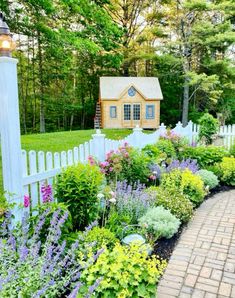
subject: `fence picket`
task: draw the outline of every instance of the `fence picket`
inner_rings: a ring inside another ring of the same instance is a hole
[[[47,152],[46,155],[46,170],[49,171],[53,169],[53,154],[51,152]],[[47,184],[53,185],[53,177],[49,177],[47,182],[49,183]]]
[[[38,190],[38,184],[36,181],[35,183],[31,183],[30,186],[31,205],[32,207],[33,208],[38,205],[39,201]],[[37,165],[36,156],[36,152],[31,150],[30,152],[29,150],[29,171],[30,175],[33,175],[37,173]]]
[[[22,165],[23,177],[26,177],[28,174],[28,167],[27,156],[27,152],[24,150],[22,150]],[[29,197],[29,185],[23,185],[23,189],[24,195],[28,195]],[[30,210],[30,206],[26,207],[24,207],[25,209],[25,211],[29,212]]]
[[[67,155],[65,151],[62,151],[61,154],[61,167],[64,168],[67,166]]]
[[[68,158],[68,164],[69,166],[73,165],[73,151],[72,150],[68,150],[67,154]]]
[[[80,145],[79,146],[79,160],[82,164],[83,163],[85,159],[84,150],[84,145],[82,144]]]
[[[39,151],[38,154],[38,172],[41,173],[45,172],[45,153],[43,151]],[[39,180],[39,190],[40,202],[42,202],[42,200],[41,187],[45,184],[45,180],[41,180],[40,182]]]
[[[77,164],[79,161],[79,151],[78,147],[74,147],[73,152],[74,160],[74,164]]]

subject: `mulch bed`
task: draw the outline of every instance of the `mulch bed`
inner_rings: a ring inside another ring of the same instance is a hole
[[[154,249],[153,254],[158,255],[159,257],[168,261],[169,260],[176,245],[179,239],[182,232],[187,225],[185,224],[186,225],[182,225],[178,231],[172,238],[168,239],[160,239],[156,241],[154,245]],[[210,193],[205,197],[205,201],[206,200],[213,197],[215,194],[231,190],[235,188],[234,186],[219,186],[210,191]]]

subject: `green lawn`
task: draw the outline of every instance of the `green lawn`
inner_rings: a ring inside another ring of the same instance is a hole
[[[78,131],[72,131],[51,133],[39,134],[25,135],[21,137],[22,149],[29,150],[58,152],[59,151],[68,150],[91,139],[92,136],[95,132],[95,130],[80,130]],[[116,139],[122,139],[128,135],[132,132],[132,130],[124,129],[105,129],[101,132],[105,133],[107,138]],[[2,189],[2,164],[1,153],[0,156],[0,193]]]

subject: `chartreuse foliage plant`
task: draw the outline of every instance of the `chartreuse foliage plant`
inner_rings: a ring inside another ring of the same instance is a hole
[[[161,182],[161,186],[167,190],[171,189],[175,191],[177,190],[180,194],[181,193],[187,198],[196,206],[198,206],[203,200],[206,194],[204,187],[204,184],[201,178],[197,175],[192,173],[189,169],[185,169],[184,171],[180,171],[179,169],[175,169],[169,173],[162,176]]]
[[[235,186],[235,157],[224,157],[222,161],[219,165],[221,172],[221,181],[228,185],[230,185]]]
[[[186,170],[182,172],[181,190],[190,201],[196,206],[197,206],[203,201],[206,194],[204,184],[202,178],[192,173],[190,170],[186,169]]]
[[[150,187],[147,191],[155,194],[156,200],[156,205],[158,206],[162,206],[166,209],[167,209],[174,215],[183,223],[187,223],[190,219],[193,213],[193,206],[192,204],[186,196],[176,188],[168,188],[160,186],[161,187]]]
[[[159,238],[165,238],[169,239],[170,238],[178,231],[180,224],[180,220],[175,217],[177,216],[172,215],[170,211],[161,206],[153,208],[149,208],[146,214],[139,219],[139,224],[146,230],[148,234],[152,235],[155,240]]]
[[[94,254],[87,255],[86,251],[81,252],[81,257],[84,267],[80,265],[77,259],[77,251],[80,245],[77,239],[70,247],[66,247],[66,241],[61,241],[61,229],[68,217],[68,213],[62,213],[59,209],[53,213],[50,221],[50,225],[47,231],[46,240],[42,243],[40,237],[40,233],[46,222],[49,211],[45,210],[38,218],[33,234],[29,233],[29,224],[27,216],[23,216],[22,225],[14,230],[10,229],[9,215],[4,223],[1,227],[1,236],[0,241],[1,245],[0,254],[0,298],[19,297],[25,298],[48,297],[66,297],[70,298],[75,297],[82,287],[81,274],[85,268],[90,268],[102,252],[102,249]],[[98,279],[93,284],[89,281],[90,288],[87,287],[86,297],[91,297],[95,289],[99,283]]]
[[[214,187],[218,186],[219,182],[218,178],[212,171],[204,170],[206,169],[202,169],[197,172],[197,173],[203,181],[205,186],[207,187],[208,185],[209,189],[211,189],[216,188]]]
[[[112,249],[115,245],[115,244],[119,242],[120,241],[116,238],[115,234],[108,229],[103,227],[102,228],[98,227],[94,227],[94,228],[90,230],[87,234],[84,239],[84,242],[89,244],[95,242],[95,248],[99,249],[104,246],[108,248],[108,249]]]
[[[203,140],[204,139],[206,144],[211,144],[212,142],[212,136],[217,133],[218,128],[219,124],[217,119],[212,116],[211,114],[207,113],[205,113],[199,120],[200,127],[199,134],[199,140]]]
[[[228,152],[225,148],[221,147],[211,146],[199,146],[197,147],[187,147],[180,153],[181,159],[185,159],[189,158],[197,160],[197,162],[200,167],[201,168],[205,168],[214,164],[222,161],[223,157],[228,156]]]
[[[66,204],[72,216],[74,229],[82,229],[96,219],[98,214],[99,206],[99,201],[97,197],[99,190],[104,178],[103,174],[100,171],[99,167],[88,164],[80,164],[69,167],[65,170],[58,176],[55,188],[55,195],[60,203],[61,202]]]
[[[97,279],[102,278],[101,282],[93,296],[98,298],[121,298],[131,298],[136,297],[151,298],[156,297],[156,285],[166,266],[166,262],[160,260],[154,256],[147,259],[147,251],[145,246],[139,246],[137,243],[130,246],[123,246],[117,243],[111,251],[107,249],[100,255],[96,263],[90,268],[88,268],[82,272],[81,279],[85,281],[90,285],[94,284]],[[82,298],[85,296],[81,293],[76,298]],[[87,291],[86,285],[82,288],[86,293]]]

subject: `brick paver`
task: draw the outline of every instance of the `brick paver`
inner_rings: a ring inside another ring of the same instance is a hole
[[[178,243],[172,255],[165,272],[158,286],[157,297],[162,298],[166,297],[171,298],[177,297],[181,298],[188,297],[205,298],[214,297],[235,298],[235,189],[230,191],[218,194],[204,202],[196,211],[194,217],[182,234]]]

